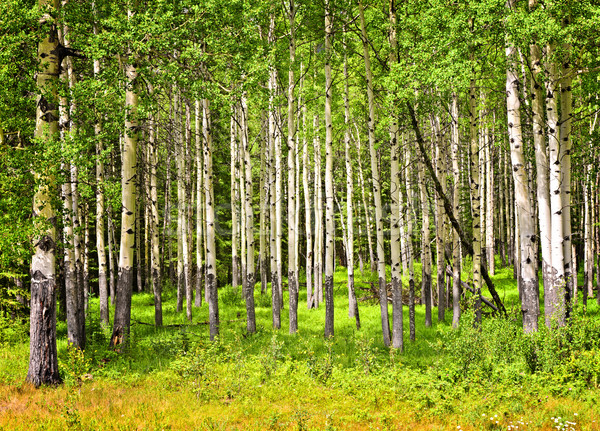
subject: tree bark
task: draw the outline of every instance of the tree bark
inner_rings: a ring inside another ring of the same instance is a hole
[[[515,48],[509,45],[506,49],[507,65],[506,91],[507,97],[507,118],[513,176],[515,191],[515,198],[520,235],[519,241],[521,258],[519,259],[520,267],[520,278],[522,289],[522,302],[523,328],[526,333],[536,332],[538,328],[539,300],[537,270],[538,264],[536,251],[537,247],[535,221],[535,214],[532,206],[531,193],[528,183],[523,147],[519,94],[519,82],[516,71],[517,69],[516,52]]]
[[[379,285],[379,298],[381,314],[381,320],[383,336],[383,341],[386,347],[390,346],[390,331],[388,315],[386,279],[385,258],[383,231],[383,221],[381,197],[381,184],[375,145],[375,104],[373,92],[373,81],[370,60],[369,48],[364,16],[364,8],[362,2],[359,2],[360,24],[361,28],[367,89],[368,107],[369,111],[368,118],[368,131],[372,176],[373,191],[375,203],[377,242],[377,262]]]
[[[131,306],[133,282],[133,276],[136,205],[136,151],[139,127],[137,118],[138,100],[136,89],[137,69],[130,58],[130,64],[125,65],[126,84],[125,107],[126,116],[125,125],[125,137],[122,155],[121,180],[122,192],[121,233],[119,263],[119,276],[116,291],[116,302],[112,336],[110,342],[111,348],[127,341],[130,328]]]
[[[30,351],[28,372],[25,380],[37,387],[44,384],[59,384],[61,380],[58,369],[56,338],[56,293],[55,270],[55,252],[56,242],[55,213],[52,203],[53,178],[46,172],[35,172],[35,176],[42,180],[34,194],[33,205],[34,223],[40,228],[38,237],[33,240],[34,250],[31,266],[30,338]],[[37,89],[39,94],[36,111],[36,122],[34,138],[50,142],[58,132],[58,118],[56,104],[58,78],[60,67],[57,51],[59,43],[51,12],[56,12],[60,6],[58,0],[39,0],[38,4],[41,10],[47,10],[40,19],[40,24],[49,31],[38,44],[38,57],[40,68],[36,78]]]

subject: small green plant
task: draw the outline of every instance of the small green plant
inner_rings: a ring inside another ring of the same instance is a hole
[[[69,342],[66,352],[66,357],[62,360],[59,359],[59,366],[64,376],[66,383],[72,385],[81,385],[84,380],[88,380],[92,377],[90,373],[92,360],[90,358],[86,358],[85,352]]]
[[[355,341],[357,354],[356,358],[356,362],[357,366],[362,367],[365,374],[369,374],[375,370],[376,355],[373,349],[374,338],[368,338],[363,336],[356,339]]]

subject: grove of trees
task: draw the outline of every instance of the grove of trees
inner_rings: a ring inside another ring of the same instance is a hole
[[[85,350],[86,316],[97,314],[104,325],[112,327],[111,346],[127,343],[131,322],[131,299],[134,291],[153,291],[156,327],[162,325],[162,289],[177,289],[177,309],[192,323],[196,307],[208,302],[210,339],[219,336],[219,288],[239,285],[246,305],[246,332],[256,332],[255,295],[270,296],[273,328],[280,329],[288,316],[289,334],[298,331],[298,307],[326,307],[324,337],[334,337],[334,301],[334,268],[347,267],[348,315],[360,329],[360,293],[354,270],[373,273],[370,290],[380,298],[382,343],[402,351],[415,336],[415,304],[425,304],[425,326],[447,319],[458,328],[463,309],[472,307],[479,322],[488,311],[504,316],[508,312],[491,278],[498,267],[514,266],[525,333],[567,325],[577,300],[586,305],[600,284],[599,152],[597,124],[600,59],[600,6],[591,1],[400,1],[327,0],[315,2],[115,0],[4,0],[0,5],[0,297],[0,312],[15,317],[29,306],[31,344],[28,380],[35,385],[59,382],[56,342],[56,319],[67,320],[69,343]],[[99,296],[99,310],[87,309],[90,296]],[[410,325],[403,328],[403,307],[407,304]],[[461,269],[470,268],[468,279],[461,279]],[[301,288],[306,291],[306,304],[299,301]]]

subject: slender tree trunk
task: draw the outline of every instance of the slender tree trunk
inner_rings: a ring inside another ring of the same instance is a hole
[[[390,228],[391,264],[392,306],[392,338],[391,343],[393,348],[403,350],[403,325],[401,263],[400,220],[401,181],[400,170],[400,150],[398,144],[398,124],[394,110],[392,110],[389,129],[391,152],[391,176],[390,180],[391,206]],[[390,52],[389,62],[392,69],[398,61],[396,31],[396,7],[395,0],[389,0],[389,9],[390,31],[389,30]]]
[[[559,155],[562,171],[560,188],[562,207],[562,221],[564,265],[566,314],[567,320],[573,306],[573,302],[576,298],[577,278],[576,256],[572,251],[571,202],[571,153],[572,141],[571,137],[572,121],[571,117],[572,113],[572,83],[570,59],[569,54],[570,44],[563,44],[564,58],[560,61],[562,78],[560,82],[560,132]],[[569,25],[570,17],[566,15],[563,19],[563,25]]]
[[[544,91],[542,86],[543,76],[540,76],[541,68],[541,55],[538,45],[530,45],[530,52],[532,76],[531,83],[533,126],[533,138],[535,149],[537,179],[537,197],[539,228],[542,264],[542,276],[544,289],[551,285],[551,218],[549,186],[549,165],[544,130],[543,128],[544,118],[543,106],[544,102]]]
[[[313,144],[314,166],[315,188],[314,198],[315,226],[314,251],[313,255],[314,263],[314,283],[313,304],[317,308],[322,301],[322,284],[323,256],[322,252],[323,234],[322,180],[321,173],[321,147],[319,135],[319,117],[315,113],[313,124],[314,133]]]
[[[423,164],[419,162],[418,176],[422,216],[421,249],[422,281],[422,299],[425,304],[425,327],[431,327],[432,323],[432,298],[431,265],[430,227],[430,212],[428,195],[425,181]]]
[[[446,297],[445,292],[445,244],[446,220],[442,198],[435,193],[435,198],[436,218],[435,216],[436,230],[436,281],[438,292],[438,323],[445,320]],[[431,116],[432,128],[435,138],[436,171],[439,178],[445,178],[447,169],[446,168],[445,153],[440,133],[439,118]],[[442,185],[445,194],[447,190],[447,182],[443,180]]]
[[[231,195],[232,217],[232,287],[237,288],[240,284],[240,259],[238,254],[239,232],[240,203],[239,188],[239,155],[238,142],[236,136],[236,117],[234,111],[230,118],[230,145],[231,163],[230,167],[231,171]]]
[[[556,61],[550,59],[547,65],[546,98],[547,119],[548,125],[549,153],[550,178],[549,182],[550,192],[551,220],[552,227],[551,232],[551,249],[552,253],[551,262],[552,266],[551,273],[551,283],[545,290],[545,321],[547,326],[551,328],[553,320],[559,326],[565,325],[566,301],[565,292],[566,286],[564,257],[563,204],[561,190],[561,184],[563,180],[563,172],[560,149],[560,134],[558,112],[559,107],[558,102]],[[554,54],[554,47],[548,44],[547,51],[548,58]]]
[[[204,170],[206,213],[206,282],[205,288],[208,293],[210,336],[211,341],[215,339],[219,334],[219,321],[218,298],[216,271],[216,251],[214,201],[213,178],[213,169],[211,117],[210,105],[208,99],[203,99],[202,104],[203,111],[202,124],[204,147]]]
[[[453,195],[453,200],[454,210],[457,215],[460,211],[460,199],[461,183],[459,157],[460,149],[459,134],[458,117],[459,113],[458,108],[458,95],[453,92],[451,109],[452,125],[451,137],[452,143],[452,167],[454,184]],[[458,328],[460,320],[461,310],[460,306],[461,288],[461,244],[458,232],[454,231],[453,234],[453,295],[453,328]]]
[[[362,2],[359,2],[360,23],[361,27],[367,89],[367,93],[369,109],[368,130],[372,177],[376,216],[377,246],[377,261],[379,284],[379,298],[381,313],[381,318],[383,337],[383,341],[386,347],[390,345],[390,331],[388,315],[385,260],[383,229],[383,221],[381,197],[381,184],[375,145],[375,103],[373,93],[373,79],[371,70],[369,49],[364,16],[364,8]]]
[[[115,278],[116,272],[115,263],[116,259],[115,252],[115,229],[112,216],[112,207],[109,203],[107,212],[108,242],[108,252],[109,274],[109,281],[110,303],[115,306],[116,298],[116,283]]]
[[[254,214],[252,204],[253,189],[252,170],[250,148],[248,140],[247,115],[246,97],[244,94],[241,99],[241,109],[240,116],[241,136],[244,159],[245,188],[244,205],[245,203],[246,229],[246,282],[244,286],[244,297],[246,305],[247,321],[247,329],[248,333],[252,333],[256,332],[254,297],[255,277],[254,246]]]
[[[278,191],[276,157],[278,157],[278,145],[277,141],[280,139],[277,121],[277,113],[275,105],[275,99],[277,91],[277,72],[275,66],[269,65],[269,112],[268,116],[269,130],[269,177],[270,223],[270,261],[271,277],[272,299],[272,320],[274,329],[280,329],[281,325],[281,319],[280,315],[281,307],[280,285],[281,281],[279,269],[280,269],[280,238],[278,230],[281,226],[279,217],[281,214],[277,212],[277,204],[279,195]],[[275,44],[275,16],[271,14],[268,40],[270,44]]]
[[[410,208],[411,208],[410,201],[415,202],[411,199],[412,187],[412,168],[413,164],[411,159],[412,155],[409,148],[405,163],[404,169],[405,173],[405,192],[403,198],[405,202],[404,208],[406,209],[406,223],[407,229],[406,233],[407,237],[407,255],[409,278],[409,339],[414,342],[416,338],[415,305],[415,280],[413,256],[413,219]]]
[[[295,88],[294,68],[296,44],[295,35],[295,21],[296,9],[294,0],[289,0],[287,8],[289,23],[290,34],[289,43],[289,57],[287,97],[288,104],[287,145],[288,152],[287,156],[288,180],[288,206],[287,210],[288,224],[288,280],[289,302],[289,330],[290,334],[296,333],[298,329],[298,273],[296,253],[297,245],[296,216],[296,202],[297,198],[296,191],[296,140],[295,105],[294,86]]]
[[[495,271],[495,259],[494,236],[494,170],[492,161],[493,159],[493,150],[494,146],[493,139],[494,134],[492,132],[492,139],[490,139],[489,130],[486,125],[486,140],[485,152],[486,186],[486,200],[485,223],[486,256],[489,274],[494,277]]]
[[[358,302],[356,296],[354,282],[354,229],[353,210],[354,212],[353,197],[354,189],[351,150],[350,110],[349,97],[349,82],[347,56],[346,51],[344,54],[344,119],[345,131],[344,135],[345,153],[346,181],[346,215],[347,229],[346,244],[348,288],[349,310],[349,318],[355,318],[357,330],[360,329],[360,320],[358,306]]]
[[[200,307],[202,304],[202,286],[204,279],[204,239],[204,192],[203,169],[203,157],[200,112],[200,104],[199,100],[195,100],[195,139],[196,161],[196,281],[195,307]]]
[[[481,262],[481,207],[480,184],[479,148],[478,127],[478,116],[477,97],[475,91],[475,82],[472,78],[469,89],[470,143],[470,176],[471,180],[470,184],[472,208],[473,230],[473,282],[475,293],[474,302],[477,323],[481,321],[481,274],[480,270]]]
[[[509,45],[506,49],[507,65],[506,91],[507,97],[507,117],[511,154],[511,158],[515,192],[515,198],[520,236],[519,241],[521,258],[517,261],[521,264],[519,276],[521,281],[522,291],[522,298],[523,330],[528,333],[537,331],[538,327],[539,305],[539,298],[537,272],[538,264],[536,251],[537,247],[534,209],[531,204],[531,192],[529,188],[524,156],[522,134],[522,129],[520,113],[519,88],[519,82],[516,71],[517,65],[515,48]]]
[[[163,325],[162,308],[161,269],[160,262],[159,239],[159,218],[158,207],[157,176],[158,154],[156,144],[157,130],[158,118],[154,118],[160,114],[150,114],[149,123],[148,153],[149,157],[148,160],[149,174],[150,192],[149,196],[150,200],[150,226],[151,275],[155,314],[155,326],[159,327]]]
[[[326,134],[325,143],[326,151],[325,184],[326,213],[325,272],[325,297],[326,307],[325,330],[325,338],[334,336],[334,309],[333,286],[334,262],[335,235],[334,220],[333,159],[333,126],[331,110],[332,98],[332,83],[330,59],[333,34],[331,13],[329,0],[325,0],[325,89],[325,122]]]
[[[265,120],[264,110],[262,116],[263,130],[267,131],[261,138],[260,143],[260,178],[259,185],[260,189],[259,198],[259,262],[260,268],[261,296],[267,292],[268,278],[268,274],[267,261],[268,257],[267,250],[267,239],[268,231],[267,222],[269,207],[268,203],[269,189],[268,175],[266,163],[268,140],[268,127]]]
[[[125,137],[122,155],[122,164],[121,175],[122,197],[121,233],[119,264],[119,278],[116,290],[116,305],[110,346],[116,346],[127,341],[130,327],[131,305],[133,282],[134,244],[135,235],[136,197],[136,150],[138,138],[138,122],[137,118],[138,98],[136,90],[137,68],[132,62],[133,59],[129,59],[129,64],[125,65],[126,85],[126,91],[125,110],[126,114],[125,127]]]
[[[182,210],[183,268],[184,270],[186,309],[186,318],[190,323],[192,319],[193,288],[191,278],[191,243],[192,239],[190,213],[193,204],[192,200],[190,172],[192,168],[191,157],[191,117],[189,101],[185,101],[185,143],[183,149],[183,163],[184,168],[183,175],[183,186],[184,196]]]
[[[36,177],[43,180],[35,191],[33,202],[34,224],[39,227],[38,236],[33,240],[34,250],[31,267],[30,349],[29,366],[26,381],[37,387],[43,384],[59,384],[61,380],[58,369],[56,338],[56,301],[55,256],[56,238],[55,211],[52,205],[53,178],[46,172],[35,172]],[[51,13],[58,12],[59,0],[39,0],[38,4],[41,10],[47,11],[40,17],[40,24],[49,32],[38,42],[38,57],[40,68],[35,79],[39,96],[36,111],[35,139],[50,142],[58,133],[58,118],[56,105],[44,96],[49,93],[55,98],[60,66],[57,51],[59,43]]]

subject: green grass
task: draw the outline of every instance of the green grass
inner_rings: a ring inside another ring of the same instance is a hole
[[[516,286],[510,268],[498,269],[493,281],[509,312],[509,319],[496,319],[486,316],[481,328],[473,326],[471,313],[464,314],[460,330],[451,330],[451,311],[447,312],[445,322],[437,323],[437,311],[433,310],[434,327],[425,328],[424,306],[416,306],[417,340],[413,343],[408,340],[408,308],[404,307],[405,348],[403,354],[383,346],[379,306],[375,301],[359,303],[362,330],[356,331],[354,320],[349,318],[345,271],[341,268],[335,273],[335,337],[327,341],[323,336],[325,305],[313,310],[306,309],[306,291],[300,290],[299,333],[289,335],[287,293],[285,297],[281,331],[271,329],[270,293],[261,297],[259,285],[255,292],[257,333],[248,335],[245,330],[245,308],[240,291],[227,286],[220,289],[220,339],[212,344],[208,338],[208,305],[193,309],[193,322],[188,324],[184,313],[175,312],[175,291],[167,289],[164,295],[164,328],[154,328],[153,295],[144,292],[133,296],[130,345],[117,352],[108,349],[110,330],[98,324],[98,300],[92,297],[87,327],[88,345],[83,355],[67,347],[65,323],[57,323],[59,360],[65,386],[35,390],[22,383],[27,370],[28,340],[21,338],[0,345],[0,429],[419,429],[506,429],[519,424],[520,429],[597,429],[600,368],[600,328],[597,305],[592,301],[585,317],[579,314],[571,327],[551,334],[543,329],[534,338],[522,335]],[[373,275],[356,273],[357,282],[369,283]]]

